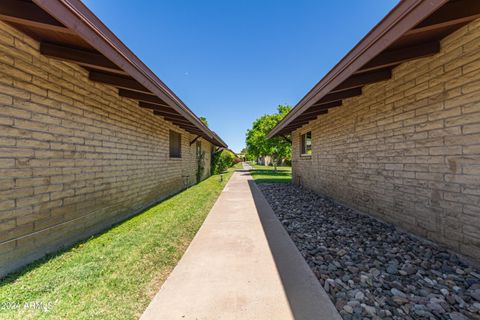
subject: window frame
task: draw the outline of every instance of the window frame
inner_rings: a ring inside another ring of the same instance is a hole
[[[182,157],[182,145],[181,140],[182,142],[182,137],[181,133],[178,132],[173,130],[169,130],[169,158],[172,159],[181,159]],[[177,136],[178,138],[178,153],[175,153],[176,150],[173,150],[172,147],[172,142],[174,142],[175,141],[171,138],[174,136]]]
[[[308,131],[300,135],[300,156],[305,157],[311,157],[313,152],[312,143],[312,131]],[[308,145],[307,140],[308,138],[310,141],[310,143]]]

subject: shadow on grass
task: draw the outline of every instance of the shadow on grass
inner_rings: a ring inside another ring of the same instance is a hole
[[[290,183],[291,181],[291,171],[287,170],[277,170],[276,172],[273,170],[256,169],[250,171],[251,176],[252,176],[257,184],[274,183]]]
[[[194,186],[198,185],[198,183],[191,186],[179,190],[169,195],[160,198],[152,202],[139,210],[115,218],[115,220],[94,232],[85,238],[84,237],[62,245],[58,245],[55,249],[39,258],[7,274],[0,278],[0,288],[1,288],[13,282],[32,271],[65,254],[81,247],[85,244],[93,240],[106,234],[117,227],[139,217],[146,213],[151,209],[170,199],[175,197],[185,192]],[[223,173],[226,178],[225,183],[229,179],[228,175],[229,171],[228,170]],[[219,176],[217,175],[213,175],[209,177]]]
[[[14,282],[19,278],[38,268],[52,260],[66,253],[81,247],[86,243],[105,234],[114,229],[118,226],[138,217],[152,208],[169,199],[189,189],[188,188],[179,191],[168,196],[153,202],[142,209],[138,212],[135,212],[120,219],[119,221],[113,222],[109,225],[92,234],[86,238],[79,240],[67,245],[60,246],[53,252],[47,253],[42,257],[29,263],[10,273],[9,273],[2,278],[0,278],[0,288],[10,283]]]

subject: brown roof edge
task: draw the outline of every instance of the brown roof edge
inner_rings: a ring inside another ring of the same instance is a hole
[[[67,27],[75,32],[93,47],[153,93],[166,102],[203,132],[220,146],[227,147],[225,143],[215,134],[203,124],[199,118],[152,72],[149,68],[102,23],[100,19],[93,14],[80,0],[33,0],[33,2]]]
[[[403,0],[382,19],[351,51],[326,74],[297,104],[283,120],[268,134],[268,138],[272,138],[307,109],[316,101],[324,96],[358,70],[369,61],[380,53],[404,34],[447,2],[449,0]]]
[[[215,139],[216,140],[222,144],[219,144],[219,146],[226,148],[228,148],[227,144],[222,140],[218,134],[215,133],[217,132],[212,131]]]

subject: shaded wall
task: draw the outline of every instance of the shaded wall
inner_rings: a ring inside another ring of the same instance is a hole
[[[78,66],[57,60],[47,58],[39,53],[39,45],[36,41],[0,22],[0,275],[55,250],[60,246],[74,242],[142,210],[146,206],[182,189],[188,184],[195,184],[197,167],[195,144],[189,144],[196,137],[188,133],[146,110],[139,107],[136,101],[119,97],[115,88],[89,81],[87,72]],[[182,133],[182,159],[169,159],[169,129]],[[211,143],[200,140],[206,153],[204,177],[210,173],[210,161]]]
[[[331,110],[293,133],[293,181],[315,191],[332,197],[352,207],[403,227],[416,234],[441,243],[461,253],[480,259],[480,20],[476,20],[443,40],[441,52],[434,56],[405,63],[393,70],[393,79],[364,87],[362,96],[344,100],[343,106]],[[309,157],[300,157],[300,134],[312,130],[313,155]]]

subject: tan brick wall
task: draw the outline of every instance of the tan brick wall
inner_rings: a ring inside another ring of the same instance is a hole
[[[345,100],[342,106],[331,110],[293,133],[293,160],[294,182],[298,182],[309,188],[332,197],[350,206],[407,229],[416,234],[441,243],[458,252],[480,259],[480,20],[476,20],[443,40],[441,52],[437,55],[403,64],[395,69],[391,80],[364,87],[363,95]],[[300,134],[312,130],[313,155],[309,159],[299,156]]]
[[[115,88],[89,81],[87,72],[76,65],[48,58],[39,53],[39,43],[0,22],[0,275],[56,249],[63,244],[69,244],[140,211],[147,206],[185,187],[182,176],[189,176],[190,185],[196,181],[196,159],[195,145],[188,144],[196,137],[139,107],[135,101],[119,97]],[[182,133],[182,159],[169,159],[169,128]],[[202,141],[206,156],[205,177],[210,173],[210,142]]]

